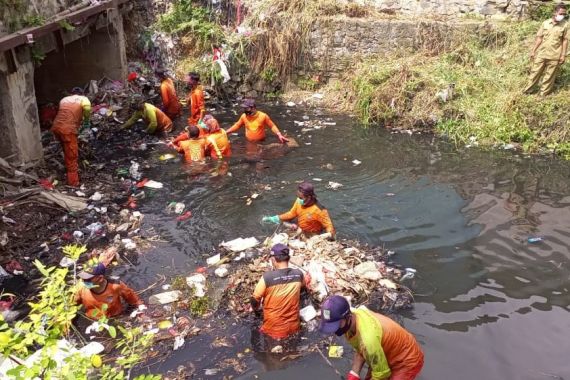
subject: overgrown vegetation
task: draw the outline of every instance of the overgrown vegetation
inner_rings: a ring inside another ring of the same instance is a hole
[[[352,17],[363,17],[370,14],[370,7],[353,3],[347,3],[337,0],[260,0],[251,11],[251,15],[246,19],[245,25],[254,31],[248,39],[248,45],[247,54],[251,70],[255,73],[261,73],[270,68],[277,73],[282,82],[287,82],[296,69],[305,63],[304,55],[312,25],[318,18],[342,14]]]
[[[570,159],[570,108],[567,103],[570,92],[570,72],[566,63],[560,75],[555,93],[545,98],[522,94],[528,76],[530,47],[539,24],[535,22],[524,22],[485,27],[474,32],[467,32],[447,41],[424,41],[423,48],[416,54],[394,54],[364,61],[344,80],[348,85],[343,88],[346,108],[355,111],[365,124],[378,124],[389,127],[418,128],[431,128],[459,143],[474,143],[487,146],[515,143],[532,153],[547,147]]]
[[[224,41],[224,34],[222,28],[216,21],[215,17],[205,8],[198,5],[194,5],[191,0],[178,0],[173,3],[171,11],[161,16],[156,24],[156,28],[161,31],[181,37],[182,46],[189,49],[188,53],[200,53],[211,48],[211,44],[218,44]]]
[[[74,331],[72,322],[79,312],[79,306],[75,304],[74,298],[79,286],[75,281],[75,275],[71,284],[68,283],[68,268],[45,267],[41,262],[35,261],[36,266],[44,278],[41,284],[41,290],[37,297],[37,301],[30,302],[31,311],[26,319],[17,322],[12,326],[5,322],[0,314],[0,351],[3,356],[10,358],[20,364],[7,372],[13,379],[77,379],[98,378],[108,380],[118,380],[129,379],[131,369],[142,360],[152,341],[152,335],[144,335],[140,329],[129,329],[118,326],[121,336],[117,337],[116,328],[105,318],[99,320],[100,330],[106,328],[111,338],[116,339],[115,346],[122,355],[111,365],[107,364],[103,365],[103,359],[97,354],[89,358],[76,353],[69,356],[61,362],[57,362],[54,355],[57,351],[64,352],[68,350],[61,345],[62,338],[73,342],[73,337],[81,339]],[[84,246],[67,246],[63,252],[75,262],[86,250]],[[159,380],[159,376],[139,376],[137,380]]]

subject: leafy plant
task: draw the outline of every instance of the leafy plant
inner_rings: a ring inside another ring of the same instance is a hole
[[[65,30],[67,31],[71,31],[75,30],[75,26],[71,25],[67,20],[61,20],[59,23],[60,27]]]

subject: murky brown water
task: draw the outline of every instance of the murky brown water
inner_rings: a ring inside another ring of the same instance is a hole
[[[158,162],[162,147],[150,153],[150,159],[156,166],[148,177],[166,183],[166,190],[141,203],[147,229],[152,228],[168,241],[141,258],[137,266],[122,276],[136,287],[143,287],[153,282],[156,273],[187,274],[204,260],[203,256],[222,241],[242,236],[263,236],[273,232],[259,222],[262,215],[271,215],[289,208],[295,197],[295,181],[315,178],[319,199],[329,210],[340,235],[387,247],[396,251],[394,262],[418,269],[418,277],[408,284],[416,291],[415,309],[397,316],[422,344],[427,359],[420,379],[570,379],[569,305],[570,243],[570,164],[546,159],[528,158],[506,152],[484,152],[474,149],[455,149],[447,143],[431,137],[392,135],[385,131],[366,132],[352,126],[349,119],[336,119],[337,125],[304,133],[292,121],[302,119],[304,112],[296,109],[273,108],[268,111],[281,127],[299,139],[301,147],[283,157],[255,163],[244,158],[242,140],[234,137],[238,154],[232,158],[229,169],[232,175],[223,177],[197,176],[178,162]],[[211,337],[207,335],[196,338],[154,370],[165,371],[190,362],[196,366],[196,378],[218,378],[204,375],[205,368],[215,368],[221,357],[232,357],[249,346],[249,321],[225,326],[223,333],[236,342],[233,348],[210,349]],[[242,379],[331,379],[338,378],[317,353],[284,363],[258,358],[249,353],[241,361],[249,368]],[[184,201],[195,216],[187,223],[179,225],[163,210],[170,201]],[[249,206],[245,206],[245,197],[267,185],[272,186]],[[349,368],[351,354],[344,357],[333,364],[343,373]],[[338,192],[326,189],[329,180],[344,184]],[[220,118],[226,128],[236,117],[230,114]],[[535,244],[526,242],[529,236],[541,236],[545,241]],[[309,112],[310,119],[327,117]],[[355,158],[363,162],[357,167],[352,162]]]

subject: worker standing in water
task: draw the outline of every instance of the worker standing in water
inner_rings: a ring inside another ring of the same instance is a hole
[[[242,104],[243,110],[244,112],[236,123],[225,132],[230,133],[237,132],[240,128],[245,126],[245,133],[246,139],[250,142],[260,142],[264,140],[266,136],[265,132],[265,128],[270,128],[271,130],[277,137],[281,143],[287,143],[289,140],[285,137],[283,135],[275,124],[267,114],[256,109],[256,102],[252,99],[245,99]]]
[[[208,128],[208,133],[206,138],[208,151],[211,157],[215,159],[220,159],[232,156],[231,155],[231,146],[227,134],[225,130],[221,129],[218,122],[215,118],[210,115],[206,115],[203,120]]]
[[[137,100],[131,104],[130,108],[133,113],[130,119],[121,126],[121,129],[125,129],[130,127],[135,124],[141,117],[147,125],[146,132],[150,134],[161,133],[166,133],[171,131],[173,127],[172,120],[163,112],[152,104],[144,102],[143,100]]]
[[[181,105],[179,100],[177,96],[173,80],[168,76],[166,69],[158,69],[156,72],[157,77],[161,80],[160,91],[164,113],[172,120],[178,117],[181,113]]]
[[[80,183],[79,178],[79,158],[78,135],[81,126],[86,127],[90,127],[91,103],[87,96],[83,96],[83,90],[80,88],[74,88],[71,95],[61,99],[57,113],[53,120],[45,120],[44,124],[51,127],[51,131],[60,142],[63,149],[65,165],[67,173],[67,182],[69,186],[78,187]]]
[[[190,126],[188,129],[188,137],[190,138],[179,142],[178,146],[176,148],[179,153],[183,153],[186,163],[197,162],[201,162],[205,161],[206,157],[206,146],[207,144],[204,138],[200,138],[200,132],[197,126]]]
[[[187,100],[189,111],[188,126],[200,126],[200,122],[206,114],[204,92],[203,87],[200,83],[200,75],[194,72],[190,72],[187,77],[187,81],[190,91],[188,95]],[[206,133],[201,130],[201,137]]]
[[[300,330],[300,312],[301,290],[310,283],[310,278],[305,276],[301,270],[289,268],[290,250],[285,244],[275,244],[270,251],[270,259],[273,270],[265,272],[255,287],[251,302],[252,310],[256,312],[263,310],[263,324],[260,330],[266,337],[270,344],[289,337]]]
[[[348,380],[359,380],[361,371],[365,363],[369,366],[365,380],[379,380],[383,379],[396,380],[413,380],[420,374],[424,361],[424,355],[414,336],[390,318],[374,312],[363,306],[356,309],[351,308],[345,297],[334,295],[327,298],[321,306],[321,320],[319,329],[322,334],[344,336],[355,351],[351,369],[346,378]]]
[[[298,186],[297,197],[290,211],[280,215],[270,216],[263,217],[262,221],[270,223],[278,224],[282,221],[289,221],[296,218],[299,228],[307,235],[321,234],[325,232],[330,234],[333,239],[336,233],[328,212],[326,208],[321,205],[318,201],[312,183],[304,182]]]

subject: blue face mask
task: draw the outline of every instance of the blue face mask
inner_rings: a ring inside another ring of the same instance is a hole
[[[83,282],[84,286],[88,289],[91,289],[96,287],[99,286],[90,281],[85,281]]]
[[[297,198],[297,202],[302,206],[304,205],[304,200],[300,198]]]

